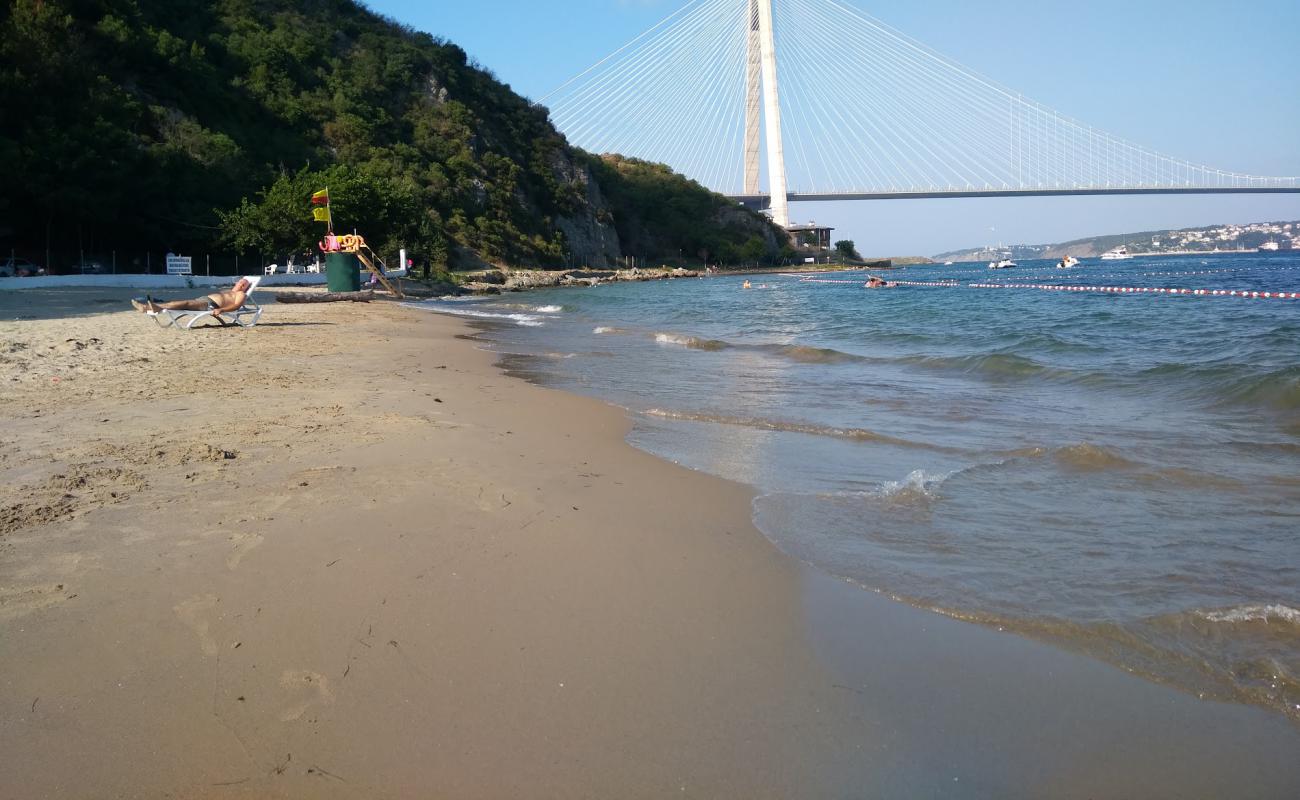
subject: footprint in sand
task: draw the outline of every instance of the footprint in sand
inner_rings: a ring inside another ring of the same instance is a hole
[[[240,532],[232,535],[228,538],[232,543],[231,552],[226,555],[226,565],[231,570],[237,569],[240,563],[249,552],[263,543],[264,537],[260,534],[254,533]]]
[[[209,631],[209,623],[208,619],[210,612],[218,602],[217,595],[207,595],[197,595],[182,602],[174,607],[175,612],[182,622],[192,629],[199,640],[202,651],[207,656],[217,656],[218,648],[217,643]]]
[[[280,717],[281,721],[286,722],[297,720],[313,705],[331,705],[334,701],[334,695],[325,676],[318,673],[305,670],[287,670],[282,673],[280,680],[281,687],[291,693],[307,693],[307,698],[285,710]]]

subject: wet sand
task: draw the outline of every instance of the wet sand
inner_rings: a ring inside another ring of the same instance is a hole
[[[270,305],[256,330],[165,331],[124,308],[128,290],[9,291],[0,301],[0,797],[920,797],[1291,797],[1300,785],[1300,732],[1278,714],[1200,700],[1050,647],[909,608],[813,572],[779,553],[750,524],[750,489],[662,462],[623,443],[629,423],[617,409],[503,376],[460,321],[388,304]]]

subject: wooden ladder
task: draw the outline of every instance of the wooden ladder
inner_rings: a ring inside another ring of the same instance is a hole
[[[391,282],[377,266],[373,257],[373,250],[368,256],[369,247],[363,244],[355,251],[357,256],[365,267],[376,276],[380,283],[394,296],[399,299],[404,299],[404,295],[399,286],[396,282]]]

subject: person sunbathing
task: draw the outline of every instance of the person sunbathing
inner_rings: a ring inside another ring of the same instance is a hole
[[[139,312],[156,313],[162,310],[212,311],[218,314],[236,311],[244,304],[252,284],[247,278],[240,278],[232,289],[207,295],[206,297],[189,300],[158,302],[147,296],[144,300],[132,299],[132,304]]]

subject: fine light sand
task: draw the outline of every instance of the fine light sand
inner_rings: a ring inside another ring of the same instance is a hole
[[[460,321],[390,304],[270,305],[255,330],[164,331],[125,307],[130,292],[98,289],[0,293],[0,797],[1292,797],[1300,784],[1300,734],[1283,718],[1260,710],[1200,701],[1084,658],[905,607],[814,573],[777,552],[751,525],[749,489],[677,467],[627,447],[621,411],[503,376]]]

